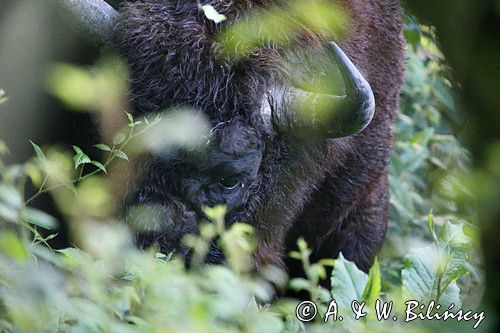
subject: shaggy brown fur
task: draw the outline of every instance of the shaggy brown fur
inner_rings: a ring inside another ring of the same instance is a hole
[[[249,223],[256,228],[262,242],[255,256],[258,266],[271,263],[284,267],[285,253],[292,248],[300,235],[304,236],[314,251],[314,258],[335,257],[341,251],[347,259],[353,260],[364,270],[368,269],[385,235],[388,203],[387,166],[391,150],[391,124],[397,108],[399,89],[402,82],[404,47],[401,35],[402,24],[397,0],[344,0],[339,2],[352,17],[351,34],[338,42],[372,86],[376,101],[376,111],[372,123],[359,134],[347,138],[295,143],[286,135],[268,132],[258,114],[263,94],[270,85],[288,77],[281,62],[287,55],[276,45],[265,45],[241,61],[234,61],[227,57],[220,57],[216,36],[223,25],[216,25],[200,13],[195,0],[144,0],[126,3],[121,9],[123,17],[119,23],[115,44],[131,66],[131,99],[137,112],[158,112],[168,107],[191,106],[207,114],[214,124],[231,119],[217,134],[219,145],[198,164],[186,163],[186,155],[155,157],[144,170],[139,187],[130,194],[128,204],[153,203],[169,216],[167,224],[176,226],[141,237],[141,244],[156,243],[166,250],[177,249],[179,237],[196,229],[202,204],[219,202],[218,197],[206,189],[212,186],[205,176],[213,170],[199,164],[214,165],[232,163],[241,167],[248,189],[235,195],[229,193],[223,200],[238,203],[228,219]],[[202,4],[211,4],[221,13],[227,16],[229,24],[263,7],[286,5],[287,1],[269,0],[204,0]],[[324,52],[325,37],[306,33],[295,47],[313,54]],[[234,138],[250,152],[245,155],[224,137]]]

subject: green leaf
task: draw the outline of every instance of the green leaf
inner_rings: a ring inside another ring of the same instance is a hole
[[[46,161],[46,159],[45,155],[40,147],[36,144],[30,140],[29,142],[30,142],[36,154],[38,159],[43,163],[47,162]]]
[[[405,29],[404,34],[406,40],[408,44],[412,46],[415,51],[416,51],[420,43],[420,37],[421,39],[420,31],[417,29]]]
[[[363,293],[363,300],[366,301],[369,308],[373,308],[373,306],[380,295],[381,289],[381,277],[380,266],[377,258],[376,257],[374,263],[369,272],[368,279],[366,286]]]
[[[45,261],[52,264],[57,267],[63,267],[62,263],[61,262],[60,257],[57,253],[50,249],[45,246],[45,245],[38,244],[31,247],[30,248],[30,252],[36,256],[36,257]],[[46,240],[48,240],[47,237]]]
[[[168,257],[164,254],[159,252],[158,252],[155,253],[155,258],[158,259],[164,259]]]
[[[74,195],[77,195],[76,188],[74,184],[72,183],[74,182],[67,181],[69,182],[64,182],[62,183],[64,187],[71,191]]]
[[[45,229],[52,230],[56,228],[58,224],[56,219],[52,216],[42,211],[36,209],[30,208],[25,208],[21,214],[22,218],[27,222],[31,224],[39,226]]]
[[[335,260],[333,259],[320,259],[318,262],[318,264],[323,265],[321,266],[334,267],[335,263]]]
[[[463,229],[463,225],[457,225],[447,221],[443,226],[440,231],[439,238],[439,242],[445,245],[449,245],[453,247],[465,247],[470,245],[471,241],[469,237],[464,234]]]
[[[0,252],[7,255],[18,262],[25,262],[28,258],[28,250],[22,242],[18,237],[18,236],[10,232],[6,232],[0,235]]]
[[[97,161],[91,161],[92,164],[97,167],[105,173],[107,173],[106,167],[101,163]]]
[[[331,283],[331,295],[337,302],[340,308],[350,308],[353,300],[361,301],[368,281],[368,275],[357,268],[357,266],[352,262],[347,261],[341,253],[338,259],[335,260],[335,264],[332,272]]]
[[[293,259],[300,260],[302,259],[300,253],[297,251],[293,251],[289,252],[289,257]]]
[[[105,151],[111,151],[111,149],[108,145],[104,144],[98,144],[94,145],[95,148]]]
[[[4,141],[0,140],[0,156],[8,154],[9,150],[8,150],[7,146]]]
[[[6,94],[4,90],[0,89],[0,104],[2,104],[8,101],[8,97],[7,99]]]
[[[433,214],[428,214],[428,224],[429,230],[431,234],[431,235],[436,242],[437,240],[437,236],[435,230],[435,226],[433,216]]]
[[[118,145],[122,143],[126,140],[126,135],[124,133],[120,132],[116,134],[115,134],[113,138],[113,144]]]
[[[217,11],[212,5],[204,5],[200,7],[200,11],[202,11],[208,19],[214,21],[212,22],[219,23],[224,21],[228,18],[226,16],[219,13]]]
[[[16,189],[15,187],[8,185],[2,185],[4,184],[0,185],[0,201],[3,202],[8,206],[15,208],[19,208],[23,206],[24,202],[22,197],[20,193]]]
[[[453,303],[457,309],[461,307],[460,290],[455,281],[453,281],[443,290],[445,286],[445,272],[443,272],[443,268],[448,258],[439,248],[433,245],[417,249],[413,249],[404,259],[404,268],[402,271],[402,279],[404,299],[412,300],[416,300],[422,303],[427,303],[433,300],[446,307]],[[441,294],[438,300],[438,288]],[[443,276],[440,281],[439,276]]]
[[[74,266],[89,267],[93,265],[93,261],[92,259],[87,253],[76,248],[65,248],[67,249],[56,250],[56,252],[63,254],[66,260],[67,264],[74,267]]]
[[[307,271],[308,275],[308,276],[323,280],[326,279],[326,270],[324,266],[320,264],[312,264]]]
[[[18,210],[7,205],[0,203],[0,219],[14,223],[16,223],[18,219]]]
[[[78,146],[74,146],[74,145],[72,146],[74,150],[77,154],[84,154],[82,150]]]
[[[75,165],[75,169],[77,169],[80,165],[84,164],[88,164],[92,162],[90,158],[78,147],[77,146],[73,146],[73,150],[74,149],[76,153],[73,158],[74,163]]]
[[[306,291],[310,289],[310,283],[307,279],[301,278],[294,278],[289,281],[289,288],[296,292],[301,291]]]
[[[116,152],[115,150],[115,155],[118,157],[127,161],[129,161],[129,159],[127,155],[122,151],[121,150],[117,150]]]
[[[133,123],[134,122],[134,118],[133,118],[132,114],[131,114],[127,112],[125,112],[130,123]]]

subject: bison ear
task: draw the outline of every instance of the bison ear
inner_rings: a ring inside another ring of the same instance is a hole
[[[345,95],[341,96],[308,92],[294,87],[274,86],[269,89],[261,110],[263,116],[276,130],[297,133],[305,132],[317,137],[326,138],[336,138],[350,136],[363,130],[371,121],[374,115],[375,107],[375,100],[371,87],[360,72],[343,51],[332,41],[329,45],[330,53],[342,76],[345,86]]]
[[[76,25],[76,28],[83,31],[93,40],[100,43],[106,43],[111,40],[114,30],[114,26],[120,15],[113,7],[103,0],[55,0],[55,2],[60,8],[64,10],[65,15],[70,19],[72,23]]]

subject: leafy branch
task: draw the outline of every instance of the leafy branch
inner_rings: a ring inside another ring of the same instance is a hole
[[[128,125],[129,129],[128,135],[122,132],[118,132],[113,138],[113,143],[111,147],[105,144],[100,143],[93,146],[102,151],[108,152],[107,157],[103,163],[93,160],[77,146],[73,146],[75,153],[73,157],[74,165],[75,170],[79,168],[79,176],[67,182],[64,182],[47,187],[45,186],[50,175],[47,169],[47,159],[42,149],[30,140],[39,161],[45,169],[45,176],[37,192],[25,201],[26,206],[43,194],[64,186],[74,191],[74,186],[86,179],[101,173],[107,173],[108,166],[117,158],[129,161],[128,155],[124,152],[126,148],[132,140],[142,135],[151,128],[155,126],[162,120],[159,115],[151,122],[146,118],[136,121],[130,113],[126,113],[129,121]],[[98,168],[89,173],[84,174],[84,169],[87,164],[93,165]]]

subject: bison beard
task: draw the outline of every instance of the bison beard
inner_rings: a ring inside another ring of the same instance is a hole
[[[131,100],[137,113],[151,113],[178,106],[188,106],[204,112],[217,127],[208,151],[201,156],[192,156],[187,152],[180,151],[151,158],[142,168],[134,189],[128,196],[127,207],[142,204],[152,205],[163,218],[162,223],[137,238],[142,246],[156,244],[164,251],[176,250],[185,253],[179,242],[182,236],[197,229],[203,206],[222,203],[229,206],[228,223],[238,221],[250,224],[257,230],[261,243],[255,254],[256,268],[271,264],[294,270],[293,264],[284,258],[302,235],[313,250],[313,259],[336,257],[340,252],[364,270],[368,269],[384,238],[387,226],[388,192],[387,166],[391,150],[391,124],[397,108],[399,88],[402,82],[404,47],[401,35],[402,25],[397,0],[345,0],[340,2],[353,19],[350,34],[338,43],[371,85],[376,103],[375,114],[370,124],[361,132],[344,138],[315,138],[298,140],[289,132],[269,127],[262,115],[262,102],[266,93],[289,78],[284,63],[293,63],[293,59],[277,45],[265,45],[242,60],[236,61],[218,56],[216,37],[220,27],[200,13],[195,0],[169,1],[144,0],[123,4],[112,41],[128,62],[131,72]],[[211,4],[232,22],[262,7],[270,8],[281,1],[221,1],[209,0],[202,3]],[[308,54],[326,53],[327,41],[321,37],[306,32],[291,46],[307,58]],[[214,246],[209,255],[209,260],[218,262],[223,258]]]

